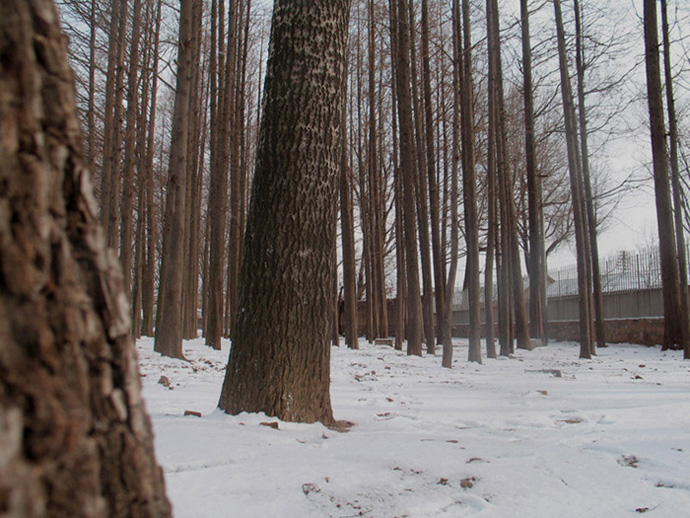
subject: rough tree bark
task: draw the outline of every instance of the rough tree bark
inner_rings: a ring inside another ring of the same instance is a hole
[[[3,516],[20,517],[72,516],[77,517],[168,517],[172,512],[165,496],[162,474],[154,459],[151,427],[141,396],[135,350],[130,334],[130,319],[121,270],[114,252],[106,248],[104,235],[96,220],[98,211],[82,147],[74,95],[73,77],[67,61],[66,40],[60,31],[56,9],[49,0],[4,0],[0,5],[0,185],[0,359],[0,506]]]
[[[334,196],[340,167],[340,130],[349,9],[349,0],[307,3],[297,0],[278,0],[274,8],[259,146],[245,241],[245,253],[241,273],[239,310],[234,320],[233,345],[219,404],[220,408],[234,415],[243,411],[262,412],[289,421],[333,423],[329,389],[332,292],[334,225],[337,200]]]

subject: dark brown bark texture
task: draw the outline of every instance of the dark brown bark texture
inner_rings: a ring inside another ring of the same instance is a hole
[[[349,1],[315,2],[279,0],[274,9],[259,147],[245,241],[245,254],[241,273],[239,310],[236,316],[231,354],[219,406],[228,413],[261,412],[289,421],[329,423],[333,421],[329,390],[330,378],[330,348],[333,290],[332,284],[337,182],[341,163],[340,131]]]
[[[151,426],[141,397],[134,346],[130,337],[130,320],[122,273],[114,252],[106,248],[103,232],[96,222],[97,210],[81,146],[72,75],[67,63],[66,40],[60,33],[57,12],[49,0],[4,0],[0,4],[0,230],[0,514],[12,517],[70,516],[107,517],[163,517],[172,514],[164,492],[162,473],[154,461]]]

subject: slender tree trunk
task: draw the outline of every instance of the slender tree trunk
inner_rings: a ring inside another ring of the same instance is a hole
[[[444,259],[440,236],[439,190],[437,179],[437,157],[435,145],[434,116],[434,108],[432,104],[432,96],[429,43],[430,33],[428,0],[422,0],[421,7],[421,22],[422,84],[425,118],[425,123],[427,178],[429,189],[429,205],[431,229],[431,239],[434,277],[436,314],[436,326],[438,337],[442,339],[442,329],[444,321],[445,307],[445,292]]]
[[[226,61],[219,47],[218,52],[217,84],[215,96],[213,92],[216,74],[212,74],[211,95],[213,99],[211,125],[213,134],[212,141],[209,205],[208,214],[210,229],[209,273],[207,296],[207,315],[205,333],[206,344],[220,351],[223,331],[224,309],[223,299],[225,280],[225,230],[228,201],[229,128],[231,85],[232,81],[231,58]],[[223,42],[223,31],[222,18],[223,6],[218,7],[218,43]],[[227,45],[227,49],[234,49],[232,29],[233,25],[230,23]],[[215,57],[212,56],[210,67],[214,66]],[[231,2],[230,13],[234,2]],[[211,52],[216,50],[212,45]]]
[[[239,271],[241,266],[240,257],[242,231],[241,222],[243,218],[242,211],[242,199],[244,194],[241,188],[240,147],[241,126],[245,123],[238,118],[240,111],[239,106],[240,98],[239,93],[237,45],[240,40],[238,36],[238,29],[240,17],[238,12],[239,6],[235,0],[230,0],[230,29],[235,35],[232,42],[228,38],[228,48],[229,52],[228,65],[232,75],[228,78],[227,92],[232,101],[228,106],[230,117],[230,216],[228,252],[228,308],[230,315],[228,325],[232,331],[232,322],[235,318],[238,311],[238,285]]]
[[[122,0],[119,11],[118,30],[118,42],[116,46],[116,59],[114,101],[112,117],[113,128],[109,147],[104,155],[104,160],[109,167],[110,171],[108,178],[110,182],[108,190],[109,195],[107,235],[108,245],[117,250],[120,234],[119,230],[121,207],[121,189],[122,185],[121,170],[122,149],[121,142],[122,115],[124,87],[124,60],[127,31],[128,8],[129,4],[126,0]]]
[[[202,79],[205,73],[200,64],[202,44],[201,40],[203,9],[202,3],[193,13],[192,22],[192,62],[193,68],[190,93],[190,113],[188,143],[187,179],[185,202],[185,215],[184,229],[185,234],[184,269],[182,311],[182,334],[184,339],[192,339],[197,337],[199,256],[199,226],[201,189],[206,126],[201,107],[205,105],[206,89]]]
[[[580,358],[591,358],[593,346],[591,323],[591,290],[589,270],[591,263],[590,258],[587,253],[587,219],[584,206],[584,193],[580,168],[576,123],[565,45],[565,41],[560,0],[554,0],[560,68],[562,98],[566,131],[568,162],[570,177],[572,202],[576,239],[579,304],[580,350]]]
[[[106,248],[103,233],[96,220],[98,205],[93,196],[87,161],[83,154],[72,73],[67,60],[67,41],[59,26],[57,8],[48,0],[5,0],[0,3],[0,111],[3,125],[0,140],[0,206],[0,287],[0,307],[2,311],[0,369],[0,459],[0,507],[5,517],[170,517],[172,509],[165,495],[162,471],[155,461],[151,423],[144,409],[122,273],[114,252]]]
[[[413,136],[415,148],[413,152],[416,159],[415,183],[415,200],[417,207],[417,215],[419,234],[419,248],[422,270],[422,305],[424,332],[428,354],[435,354],[435,333],[433,313],[433,267],[431,257],[431,244],[429,228],[428,193],[426,174],[427,166],[423,134],[425,130],[423,123],[423,113],[422,104],[418,90],[418,82],[415,34],[416,32],[415,11],[412,0],[409,0],[410,62],[414,132]]]
[[[666,134],[664,120],[660,71],[656,0],[644,0],[645,57],[647,80],[648,108],[649,108],[654,180],[663,292],[665,333],[663,349],[675,348],[679,345],[684,347],[682,331],[683,323],[689,316],[681,314],[680,284],[669,177],[668,158],[665,139]]]
[[[462,80],[461,103],[462,132],[463,186],[465,229],[465,237],[467,249],[467,269],[468,281],[467,286],[469,299],[469,360],[481,363],[481,346],[480,342],[481,330],[480,292],[479,277],[479,234],[477,208],[474,131],[473,92],[471,43],[470,9],[468,0],[463,0],[462,4],[464,40],[462,58]]]
[[[586,209],[587,213],[591,259],[591,271],[593,291],[593,305],[595,321],[595,335],[598,347],[606,347],[606,342],[603,309],[603,299],[599,261],[596,214],[591,183],[591,177],[589,165],[589,157],[586,108],[585,101],[585,76],[583,38],[581,26],[581,14],[578,0],[574,0],[576,32],[576,67],[578,83],[578,103],[582,174],[584,182]],[[594,349],[591,354],[596,354]]]
[[[194,9],[200,7],[199,0],[181,0],[177,81],[173,122],[164,225],[163,230],[163,248],[159,287],[154,350],[165,356],[185,359],[182,347],[182,297],[184,269],[184,232],[187,166],[188,156],[190,98],[193,69],[192,22]]]
[[[274,7],[259,148],[249,214],[240,287],[240,311],[234,318],[233,345],[219,404],[224,411],[235,414],[245,411],[262,412],[289,421],[334,423],[329,393],[332,284],[336,198],[323,194],[336,191],[339,170],[342,97],[345,83],[345,66],[349,5],[347,0],[306,4],[299,0],[278,0]],[[272,325],[257,325],[260,321]]]
[[[353,349],[359,349],[358,336],[358,318],[356,288],[356,271],[354,225],[351,172],[349,167],[347,137],[347,94],[347,86],[345,86],[342,104],[341,140],[340,177],[339,181],[342,236],[343,264],[343,292],[344,302],[343,325],[347,347]]]
[[[442,336],[443,350],[442,367],[451,368],[453,357],[452,333],[453,306],[459,250],[458,191],[458,174],[460,159],[461,139],[460,116],[461,92],[461,80],[463,60],[462,51],[461,11],[459,0],[453,0],[452,7],[453,70],[453,113],[452,118],[453,134],[450,197],[450,215],[451,219],[450,228],[450,263],[446,285],[444,316],[444,322],[441,332]]]
[[[403,212],[407,297],[407,354],[422,355],[422,338],[423,328],[420,287],[419,282],[416,221],[415,183],[412,102],[410,90],[410,65],[409,60],[410,52],[408,10],[407,0],[396,0],[397,10],[397,47],[394,59],[395,63],[396,87],[400,137],[400,165],[403,188]]]
[[[397,10],[393,0],[389,0],[391,52],[392,57],[391,62],[392,73],[391,88],[391,99],[392,115],[391,113],[394,184],[396,270],[396,299],[395,350],[403,350],[403,342],[406,336],[407,292],[406,283],[405,246],[403,214],[403,192],[402,173],[400,168],[399,153],[398,110],[397,112],[398,100],[396,82],[397,74],[395,57],[399,51],[397,31]]]
[[[124,169],[122,173],[122,202],[120,226],[120,260],[123,268],[125,288],[128,294],[129,299],[133,301],[132,292],[133,235],[134,185],[135,166],[136,122],[137,104],[139,100],[138,95],[139,52],[141,28],[141,0],[134,0],[133,11],[133,21],[127,75],[127,106],[125,140]]]
[[[661,4],[665,84],[669,130],[671,181],[672,186],[674,210],[674,220],[676,231],[676,243],[678,255],[680,306],[680,331],[679,335],[684,349],[684,359],[690,359],[690,317],[688,299],[688,279],[686,249],[684,234],[683,219],[682,188],[680,184],[680,176],[678,154],[678,133],[675,106],[675,99],[673,91],[673,77],[671,67],[669,34],[667,8],[667,0],[661,0]]]
[[[368,18],[369,22],[368,35],[368,127],[367,180],[369,197],[368,201],[369,211],[369,254],[371,278],[370,289],[367,293],[371,312],[373,337],[388,336],[386,312],[385,277],[383,266],[383,235],[382,208],[380,182],[381,173],[378,165],[379,157],[377,149],[378,140],[377,127],[376,104],[375,56],[376,50],[374,0],[369,0]]]
[[[536,160],[533,93],[528,0],[521,0],[522,65],[523,71],[523,90],[525,129],[525,151],[528,192],[529,247],[528,266],[530,285],[530,301],[529,308],[531,336],[540,340],[541,344],[545,345],[547,340],[545,322],[546,316],[543,311],[545,301],[542,296],[546,282],[546,266],[544,262],[544,249],[543,232],[541,223],[542,205],[542,186],[541,177],[537,169]]]
[[[160,1],[156,4],[156,19],[154,33],[154,46],[152,54],[151,77],[151,104],[148,122],[145,166],[146,226],[146,259],[144,267],[142,286],[142,310],[143,314],[142,327],[142,334],[149,336],[154,336],[155,313],[154,308],[155,293],[156,255],[156,217],[157,211],[155,207],[154,190],[154,157],[157,99],[158,65],[158,54],[160,39],[160,30],[162,10]]]
[[[118,37],[121,20],[124,22],[123,8],[126,7],[126,0],[112,0],[111,5],[107,66],[105,96],[105,107],[104,120],[115,121],[114,115],[117,79],[119,75],[118,64],[118,55],[120,38]],[[114,134],[119,129],[119,124],[104,124],[104,131],[100,193],[101,197],[101,204],[100,219],[107,237],[110,223],[111,206],[113,202],[111,188],[112,177],[115,173],[113,167],[112,152],[116,138]]]
[[[97,32],[98,28],[96,15],[99,1],[95,0],[91,0],[89,22],[89,73],[87,115],[88,155],[89,166],[92,171],[96,171],[96,124],[95,120],[96,74],[97,69],[96,64],[96,55],[97,51],[96,44]]]

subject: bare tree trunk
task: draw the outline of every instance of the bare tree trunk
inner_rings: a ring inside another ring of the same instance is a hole
[[[155,293],[156,255],[156,217],[157,211],[155,207],[154,190],[154,157],[157,98],[158,66],[158,54],[160,39],[160,30],[162,10],[161,3],[157,1],[156,10],[156,19],[154,33],[154,46],[152,54],[151,77],[151,104],[148,122],[145,167],[146,172],[145,177],[146,186],[145,190],[146,202],[146,259],[143,272],[142,291],[142,334],[149,336],[154,336],[155,313],[154,308]]]
[[[231,112],[229,105],[232,92],[232,56],[225,60],[225,53],[218,47],[217,83],[215,82],[216,74],[212,73],[211,95],[212,99],[211,129],[212,133],[211,140],[212,144],[209,203],[208,214],[210,229],[209,273],[207,296],[207,313],[205,333],[206,344],[220,351],[223,331],[224,309],[223,299],[225,280],[225,229],[228,198],[229,130],[229,120]],[[220,47],[223,40],[222,5],[218,8],[218,43]],[[231,17],[227,43],[227,49],[234,49],[232,23]],[[211,56],[210,68],[215,68],[215,56]],[[234,2],[230,2],[230,13],[232,13]],[[211,52],[216,52],[216,48],[212,45]]]
[[[403,183],[399,159],[398,104],[398,99],[396,83],[397,77],[395,56],[399,53],[397,18],[397,7],[393,0],[389,0],[389,5],[392,79],[391,84],[391,98],[392,115],[391,113],[394,181],[396,272],[396,300],[395,333],[395,350],[402,350],[406,335],[407,292],[406,283],[405,247],[403,212]]]
[[[591,185],[587,128],[587,120],[585,100],[585,72],[583,48],[579,1],[574,0],[576,32],[576,67],[578,83],[578,103],[582,174],[584,182],[585,200],[588,223],[588,235],[591,258],[591,271],[593,291],[593,305],[595,321],[595,335],[597,344],[600,348],[606,346],[603,310],[603,299],[599,261],[597,230],[597,221]],[[591,354],[596,354],[594,349]]]
[[[431,257],[431,244],[429,228],[428,193],[426,174],[427,166],[423,135],[425,129],[423,125],[423,113],[422,104],[418,90],[416,47],[415,35],[416,31],[416,25],[414,14],[413,0],[409,0],[409,13],[411,81],[412,93],[415,155],[417,168],[415,172],[416,185],[415,196],[419,234],[419,248],[422,270],[422,305],[424,332],[428,354],[435,354],[436,331],[434,327],[433,308],[433,267]]]
[[[430,62],[429,41],[430,36],[428,0],[422,0],[421,7],[421,38],[422,84],[425,118],[427,179],[429,188],[429,206],[431,229],[431,239],[434,277],[436,314],[436,330],[440,342],[442,335],[442,327],[444,322],[445,302],[444,256],[441,244],[440,234],[439,191],[437,179],[437,158],[435,144],[434,117],[434,108],[432,104],[432,96]]]
[[[3,316],[0,328],[0,413],[3,422],[0,431],[0,508],[6,517],[171,517],[171,507],[165,495],[162,472],[154,459],[152,427],[144,409],[122,273],[114,252],[107,249],[102,230],[96,220],[98,208],[83,151],[74,93],[74,79],[67,60],[67,41],[59,27],[57,10],[49,0],[5,0],[0,3],[0,110],[3,130],[0,139],[0,204],[4,208],[0,213],[0,311]]]
[[[342,236],[343,264],[343,292],[344,302],[343,323],[346,345],[352,349],[359,349],[358,336],[358,318],[356,288],[356,271],[354,225],[351,171],[349,166],[347,138],[347,85],[344,90],[342,102],[341,142],[340,175],[339,187],[340,191],[340,201]]]
[[[199,245],[199,225],[205,132],[206,126],[201,107],[205,105],[205,88],[203,82],[204,71],[200,65],[201,55],[201,39],[203,11],[203,4],[199,4],[192,15],[192,64],[193,68],[190,91],[190,110],[188,144],[187,179],[185,202],[185,212],[184,233],[185,237],[184,252],[184,270],[182,304],[182,335],[184,339],[192,339],[197,337],[198,303]]]
[[[462,80],[461,103],[462,131],[463,181],[464,212],[465,220],[465,237],[467,249],[467,283],[469,306],[469,339],[470,361],[477,361],[481,364],[481,346],[480,342],[481,326],[479,271],[479,234],[477,208],[474,131],[473,92],[471,43],[470,9],[468,0],[463,0],[462,4],[463,18],[463,30],[464,40],[462,58]]]
[[[422,355],[422,314],[418,267],[419,263],[417,248],[415,183],[412,103],[410,89],[410,55],[408,5],[406,0],[396,0],[397,10],[396,26],[397,30],[397,46],[394,59],[395,63],[396,87],[400,136],[400,164],[403,192],[403,211],[407,297],[407,341],[407,354]]]
[[[334,423],[329,390],[332,285],[336,198],[324,194],[336,191],[340,159],[340,131],[349,9],[348,0],[306,4],[298,0],[277,0],[274,9],[259,148],[248,221],[246,247],[241,276],[240,305],[243,309],[234,318],[233,345],[219,406],[228,413],[261,412],[289,421]],[[272,325],[255,325],[267,321]]]
[[[109,32],[109,39],[106,81],[104,120],[113,121],[117,123],[104,125],[104,134],[100,193],[101,197],[101,205],[100,220],[108,237],[112,207],[115,202],[111,188],[112,178],[116,173],[114,169],[113,151],[115,146],[119,147],[118,137],[119,125],[119,120],[115,118],[115,110],[117,86],[121,73],[121,67],[118,67],[122,38],[118,35],[124,31],[126,0],[111,0],[111,14]]]
[[[88,160],[90,169],[95,172],[96,158],[97,154],[96,149],[96,134],[95,111],[96,83],[96,41],[98,28],[96,15],[99,1],[95,0],[91,0],[89,15],[89,71],[87,115]]]
[[[686,249],[684,234],[683,219],[682,188],[680,184],[680,176],[678,156],[678,133],[675,106],[675,99],[673,91],[673,77],[671,69],[669,29],[668,30],[667,0],[661,0],[665,86],[669,129],[671,181],[673,194],[674,218],[678,258],[680,305],[680,336],[684,351],[684,359],[690,359],[690,319],[688,299],[688,279]]]
[[[587,220],[584,204],[584,194],[579,159],[580,154],[577,138],[577,128],[574,110],[572,92],[568,70],[560,0],[554,0],[558,45],[561,81],[562,99],[564,111],[572,201],[576,239],[579,304],[580,348],[580,358],[591,358],[593,346],[591,323],[591,290],[589,270],[591,263],[590,258],[587,253],[587,241],[588,237]]]
[[[127,105],[126,120],[124,166],[122,173],[122,201],[120,225],[120,259],[123,269],[125,286],[129,299],[133,300],[132,294],[133,232],[134,189],[136,129],[136,120],[138,97],[139,52],[141,28],[141,0],[134,0],[133,11],[133,21],[127,75]]]
[[[542,182],[537,170],[536,160],[533,93],[530,34],[529,29],[529,9],[527,0],[520,0],[521,10],[522,54],[524,111],[525,125],[525,151],[528,192],[529,247],[528,266],[530,285],[530,301],[529,308],[531,336],[540,340],[541,344],[545,345],[547,340],[544,308],[546,301],[542,296],[546,282],[546,266],[544,260],[544,237],[541,220],[542,210]]]
[[[487,239],[484,278],[484,291],[485,295],[484,310],[486,350],[488,358],[496,358],[494,306],[494,261],[497,256],[497,202],[495,144],[496,140],[496,134],[494,120],[495,104],[490,94],[489,100],[488,115],[489,122],[488,129],[487,175]],[[500,275],[497,263],[497,276],[500,281]],[[502,307],[499,299],[499,314]]]
[[[501,259],[499,297],[499,323],[503,331],[501,335],[501,354],[510,353],[513,347],[512,322],[510,315],[511,301],[515,319],[515,331],[519,348],[530,348],[524,300],[513,198],[512,193],[512,182],[506,160],[506,137],[500,43],[499,15],[496,0],[487,0],[487,19],[489,46],[490,77],[489,81],[490,101],[493,105],[490,116],[493,121],[496,163],[501,220]]]
[[[235,318],[238,311],[238,281],[241,264],[240,259],[241,239],[242,235],[241,222],[243,218],[241,211],[243,193],[241,187],[240,148],[240,126],[245,123],[239,120],[239,92],[237,48],[238,42],[242,41],[238,37],[238,29],[240,18],[238,11],[239,7],[235,0],[230,0],[229,5],[229,18],[230,30],[234,35],[232,41],[228,38],[228,70],[232,73],[227,78],[228,84],[226,89],[229,101],[228,105],[230,124],[230,215],[228,251],[228,308],[230,316],[228,323],[231,332],[233,326],[232,322]]]
[[[192,26],[193,10],[200,7],[199,0],[180,0],[181,13],[180,19],[177,82],[173,120],[171,150],[168,175],[165,215],[163,230],[163,246],[158,301],[154,350],[165,356],[185,359],[182,347],[182,298],[184,267],[184,232],[187,166],[188,156],[190,98],[193,69]]]
[[[452,332],[453,305],[459,250],[458,191],[458,174],[460,159],[461,138],[460,117],[461,91],[460,93],[463,60],[462,51],[461,13],[459,0],[453,0],[452,7],[453,70],[453,114],[452,118],[453,134],[450,198],[451,227],[450,246],[450,263],[445,290],[444,322],[441,331],[443,350],[442,367],[451,368],[453,359]]]
[[[108,224],[106,228],[108,245],[117,250],[119,239],[119,228],[121,208],[121,163],[122,155],[121,136],[123,100],[124,90],[123,86],[125,73],[124,66],[125,47],[127,34],[128,2],[123,0],[119,9],[118,32],[118,41],[116,47],[116,57],[114,101],[112,116],[112,128],[110,145],[104,154],[104,168],[109,167],[110,173],[108,177],[110,183],[108,188],[109,200],[107,205],[109,210],[108,217]],[[106,117],[111,116],[107,113]]]
[[[654,179],[663,293],[665,333],[663,349],[675,348],[679,345],[687,350],[687,341],[683,344],[683,321],[689,317],[681,314],[680,283],[678,268],[676,245],[669,177],[668,157],[665,140],[666,131],[664,121],[659,58],[659,47],[656,4],[655,0],[644,0],[645,57],[647,78],[648,105],[649,109]]]
[[[371,277],[371,282],[367,293],[367,297],[371,312],[373,337],[388,336],[385,285],[385,277],[383,265],[383,231],[381,193],[380,182],[381,171],[378,166],[379,158],[377,148],[378,141],[376,107],[375,55],[376,51],[374,1],[369,0],[368,7],[368,17],[369,21],[368,34],[368,102],[369,108],[368,125],[367,182],[369,196],[367,201],[369,206],[368,229],[369,256]]]

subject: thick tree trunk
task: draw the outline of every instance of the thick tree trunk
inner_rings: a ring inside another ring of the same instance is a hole
[[[98,210],[81,146],[72,75],[67,62],[66,41],[59,28],[57,11],[49,0],[4,0],[0,5],[0,167],[0,297],[0,422],[0,508],[6,517],[168,517],[172,512],[165,496],[162,473],[154,460],[151,425],[143,407],[122,273],[114,252],[106,248],[103,233],[96,220]]]
[[[340,160],[340,129],[349,8],[348,0],[306,4],[296,0],[278,0],[274,8],[260,140],[246,235],[244,260],[241,273],[239,310],[234,320],[233,345],[219,404],[223,410],[235,414],[245,411],[262,412],[289,421],[333,423],[329,392],[330,350],[333,263],[332,259],[337,201],[331,194],[336,191]]]

